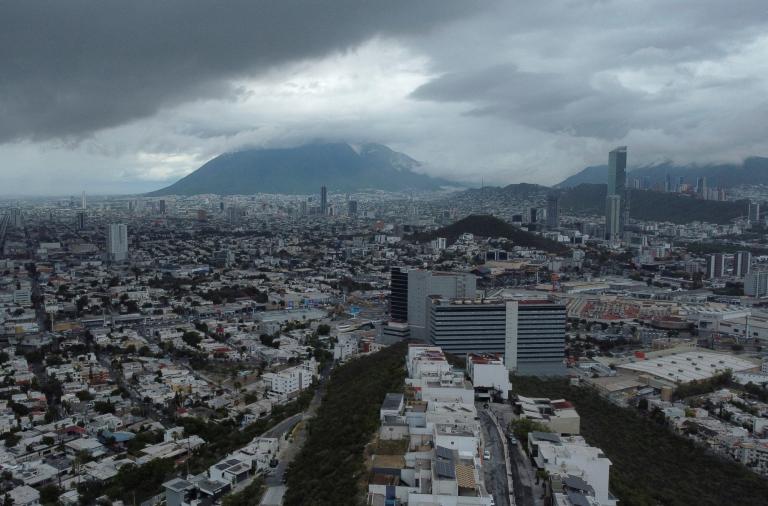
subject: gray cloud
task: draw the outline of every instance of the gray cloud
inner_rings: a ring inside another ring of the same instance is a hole
[[[761,128],[768,115],[768,9],[764,0],[677,0],[553,0],[545,2],[438,0],[235,0],[224,4],[199,0],[37,1],[0,3],[0,190],[11,188],[18,193],[73,191],[128,191],[137,180],[147,191],[180,177],[221,152],[249,146],[288,146],[314,139],[382,142],[421,160],[429,173],[460,180],[501,184],[523,181],[552,184],[590,164],[604,163],[609,147],[628,143],[633,164],[670,160],[680,163],[735,161],[749,155],[768,155],[768,143]]]
[[[317,58],[334,50],[345,50],[377,34],[395,35],[427,32],[439,23],[468,12],[476,6],[474,2],[345,0],[237,0],[226,2],[187,0],[67,0],[2,2],[0,14],[0,142],[28,137],[37,140],[60,136],[76,136],[154,114],[162,107],[171,107],[199,97],[236,97],[238,90],[229,83],[231,78],[256,74],[272,66],[296,60]]]

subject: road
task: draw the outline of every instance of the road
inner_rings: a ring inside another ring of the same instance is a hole
[[[305,422],[296,432],[294,436],[294,440],[285,446],[281,451],[279,457],[279,463],[272,474],[265,479],[265,485],[269,488],[282,488],[278,494],[285,493],[285,488],[283,484],[285,480],[285,474],[289,465],[299,453],[307,437],[307,421],[314,417],[321,403],[325,392],[327,379],[330,372],[330,364],[321,373],[320,383],[307,409],[302,413],[295,415],[285,421],[289,421],[297,417],[300,421]],[[291,430],[298,422],[298,420],[291,426]],[[271,494],[265,494],[266,497]]]
[[[544,503],[540,498],[542,495],[533,489],[536,488],[533,467],[523,450],[521,444],[509,445],[511,464],[510,469],[516,501],[519,506],[537,506]]]
[[[507,481],[507,467],[504,461],[504,454],[501,439],[498,432],[489,415],[485,410],[479,410],[481,421],[481,427],[485,448],[491,452],[491,460],[483,462],[483,469],[485,484],[487,491],[493,495],[496,505],[501,506],[509,506],[509,493]]]
[[[303,417],[303,413],[299,413],[280,422],[270,429],[263,434],[262,433],[262,437],[271,438],[276,438],[283,437],[285,433],[289,432]]]

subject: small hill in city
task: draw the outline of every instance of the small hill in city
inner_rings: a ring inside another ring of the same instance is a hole
[[[244,195],[258,193],[303,194],[319,193],[321,186],[326,185],[331,192],[344,192],[368,189],[390,191],[419,190],[436,190],[451,184],[447,181],[416,172],[421,163],[402,153],[396,152],[381,144],[365,144],[357,147],[346,143],[316,143],[291,148],[269,149],[252,149],[223,154],[209,161],[193,172],[170,186],[148,194],[150,196],[212,194],[227,195]]]
[[[735,218],[746,215],[747,201],[711,201],[673,193],[633,189],[629,191],[630,218],[646,221],[664,221],[682,224],[697,221],[704,221],[712,223],[726,224]],[[608,187],[604,184],[581,184],[561,193],[560,207],[564,212],[602,215],[605,211],[605,201]]]
[[[567,247],[559,243],[520,229],[495,216],[487,215],[470,215],[452,224],[430,232],[415,234],[407,238],[415,242],[427,242],[440,237],[446,237],[448,244],[453,244],[464,232],[484,237],[503,237],[509,239],[517,246],[534,248],[553,253],[563,253],[567,251]]]

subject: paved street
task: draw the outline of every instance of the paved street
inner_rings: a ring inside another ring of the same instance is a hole
[[[535,472],[531,463],[524,451],[521,444],[509,446],[511,462],[510,471],[512,475],[513,486],[515,494],[515,498],[518,506],[542,506],[544,503],[541,498],[543,495],[543,487],[535,485]]]
[[[484,462],[483,469],[484,477],[487,491],[494,496],[495,504],[499,506],[509,506],[508,498],[509,494],[507,482],[507,469],[504,462],[504,457],[501,440],[497,430],[486,411],[480,409],[481,426],[483,439],[485,443],[485,448],[489,450],[491,454],[491,460]]]

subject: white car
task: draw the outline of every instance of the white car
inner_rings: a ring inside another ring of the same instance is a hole
[[[485,450],[484,453],[484,459],[487,460],[491,460],[491,455],[489,451],[487,450]]]
[[[491,506],[495,506],[495,501],[493,495],[489,496],[490,500],[489,505]]]

